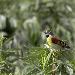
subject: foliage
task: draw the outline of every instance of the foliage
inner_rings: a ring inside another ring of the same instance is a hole
[[[75,45],[74,47],[75,41],[75,27],[74,23],[75,19],[74,20],[75,15],[75,11],[74,9],[75,5],[75,1],[73,0],[35,0],[12,0],[14,1],[8,0],[2,0],[4,1],[0,1],[0,39],[0,75],[74,75],[75,73]],[[44,32],[46,29],[53,31],[55,35],[68,42],[71,47],[71,49],[69,50],[63,49],[55,46],[49,47],[48,46],[46,43],[46,38]],[[12,34],[10,34],[4,30],[6,27],[7,25],[7,30],[10,30],[8,31],[13,33]],[[7,17],[8,19],[8,25],[7,22]],[[8,26],[9,23],[10,29]],[[13,29],[13,32],[12,31]],[[8,36],[10,37],[7,37]]]

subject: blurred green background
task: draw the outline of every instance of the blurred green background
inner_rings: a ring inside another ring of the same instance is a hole
[[[75,75],[75,0],[0,0],[0,75]],[[44,48],[44,44],[46,44],[46,38],[44,32],[47,29],[52,31],[55,35],[59,37],[70,45],[73,48],[69,51],[63,51],[53,52],[55,53],[55,57],[50,56],[48,55],[52,53],[47,50],[49,49]],[[56,68],[53,72],[52,69],[51,64],[53,64],[56,63]],[[51,59],[56,58],[56,60],[54,63]],[[54,74],[52,73],[55,72]]]

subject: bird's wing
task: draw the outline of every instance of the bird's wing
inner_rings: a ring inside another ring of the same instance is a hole
[[[54,37],[52,37],[52,43],[59,45],[64,48],[70,48],[66,43],[58,38]]]

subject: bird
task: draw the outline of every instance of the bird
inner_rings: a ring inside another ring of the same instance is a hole
[[[65,48],[70,49],[70,46],[65,42],[57,37],[50,31],[46,31],[44,32],[45,34],[47,39],[47,43],[50,47],[52,44],[55,44],[61,47],[61,48]]]

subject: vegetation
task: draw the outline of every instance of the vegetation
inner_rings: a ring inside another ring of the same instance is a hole
[[[75,8],[74,10],[75,4],[75,0],[0,0],[0,75],[75,75],[75,24],[74,26],[75,20]],[[44,33],[47,29],[52,31],[55,35],[59,37],[66,42],[71,46],[71,49],[69,50],[64,49],[57,47],[54,45],[51,47],[48,46],[46,42],[46,38]]]

